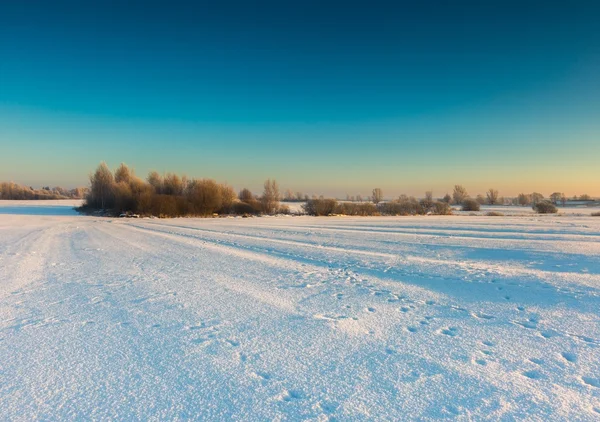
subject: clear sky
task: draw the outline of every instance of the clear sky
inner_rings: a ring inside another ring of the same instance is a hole
[[[505,196],[528,191],[600,194],[600,1],[367,1],[362,2],[292,1],[57,1],[5,0],[0,2],[0,178],[37,186],[49,184],[71,187],[87,183],[87,176],[102,159],[114,168],[123,160],[144,177],[149,170],[172,171],[192,177],[208,177],[258,191],[265,177],[275,177],[284,188],[328,195],[368,194],[373,187],[381,187],[386,197],[432,189],[440,197],[459,182],[473,194],[495,186]]]

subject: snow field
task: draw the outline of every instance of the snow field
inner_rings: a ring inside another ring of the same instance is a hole
[[[315,218],[303,217],[147,220],[82,217],[60,212],[19,213],[14,210],[0,214],[0,418],[4,420],[108,419],[129,420],[541,420],[599,420],[600,413],[600,219],[585,216]]]

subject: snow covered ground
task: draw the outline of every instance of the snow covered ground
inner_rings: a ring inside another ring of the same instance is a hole
[[[40,202],[18,205],[0,200],[0,420],[8,420],[396,420],[600,420],[600,217],[571,216],[476,217],[472,216],[351,218],[345,217],[320,218],[300,217],[149,220],[82,217]]]

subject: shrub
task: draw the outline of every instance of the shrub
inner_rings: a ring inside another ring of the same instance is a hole
[[[335,213],[337,205],[337,201],[334,199],[310,199],[302,206],[304,210],[308,215],[317,216],[327,216]]]
[[[237,201],[232,204],[231,211],[233,214],[240,215],[258,215],[260,212],[260,205],[257,201],[253,204],[241,201]]]
[[[353,216],[371,216],[379,214],[377,206],[374,204],[369,202],[363,203],[354,203],[344,202],[342,203],[338,203],[335,209],[335,213],[338,214]]]
[[[480,211],[480,203],[477,201],[471,198],[467,198],[463,200],[462,205],[462,211]]]
[[[548,201],[543,200],[534,204],[532,208],[538,213],[541,214],[548,214],[557,213],[558,211],[557,207],[555,205]]]
[[[401,216],[425,214],[426,212],[423,208],[419,201],[418,201],[413,197],[406,197],[404,196],[399,199],[394,201],[379,204],[378,208],[381,214],[386,215],[390,215]]]
[[[486,216],[504,216],[504,214],[500,212],[495,211],[491,211],[486,213]]]
[[[277,212],[279,214],[289,215],[291,213],[290,208],[288,205],[280,205],[280,206]]]
[[[600,217],[600,211],[596,212],[594,212],[590,215],[593,216]]]
[[[233,205],[237,198],[235,191],[232,187],[227,185],[221,184],[219,187],[219,192],[221,200],[221,207],[219,210],[220,213],[232,213]]]
[[[192,179],[188,185],[188,200],[190,203],[192,214],[203,216],[208,216],[220,210],[223,204],[221,193],[221,187],[213,179],[208,179],[196,180]]]
[[[452,209],[450,205],[446,202],[440,201],[434,201],[430,209],[431,214],[438,215],[451,215],[452,213]]]

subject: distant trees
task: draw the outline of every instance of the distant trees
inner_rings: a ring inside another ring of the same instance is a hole
[[[86,197],[84,209],[91,210],[106,210],[103,212],[112,215],[126,213],[161,216],[182,216],[186,215],[209,216],[215,214],[237,213],[242,214],[257,214],[266,209],[270,213],[279,212],[279,189],[276,181],[266,180],[265,185],[265,193],[260,203],[249,190],[243,189],[238,196],[231,186],[219,183],[211,179],[190,179],[171,173],[162,176],[154,171],[150,173],[145,181],[135,176],[134,172],[123,163],[112,173],[103,161],[90,177],[91,188]]]
[[[467,190],[461,185],[455,185],[453,193],[453,200],[455,204],[462,204],[463,201],[469,196]]]
[[[383,194],[381,189],[379,188],[375,188],[372,192],[372,202],[377,205],[377,204],[383,200]]]
[[[34,189],[33,187],[25,186],[12,182],[2,182],[0,185],[0,199],[5,200],[44,200],[67,199],[81,199],[87,194],[87,188],[80,187],[69,190],[61,187],[57,187],[51,188],[47,186],[41,189]]]
[[[531,194],[520,193],[517,198],[518,202],[519,205],[524,206],[530,205],[532,202]]]
[[[491,188],[486,193],[488,204],[493,205],[498,204],[499,194],[498,190]]]
[[[544,195],[540,193],[535,192],[531,194],[531,203],[534,204],[535,204],[544,200]]]
[[[566,203],[566,197],[564,194],[564,193],[559,192],[555,192],[550,195],[550,199],[553,204],[558,205],[560,201],[564,203],[562,204]],[[563,202],[563,198],[564,198],[564,202]]]
[[[447,215],[452,213],[451,207],[446,203],[438,201],[432,201],[430,206],[426,207],[426,199],[419,201],[413,197],[403,197],[397,200],[386,202],[381,202],[376,205],[369,202],[358,203],[344,202],[340,203],[333,199],[312,199],[302,206],[307,214],[317,216],[324,216],[337,214],[344,215],[362,216],[383,215],[401,216],[430,214]]]
[[[38,191],[10,183],[0,183],[0,195],[1,199],[28,197],[35,195],[42,197],[76,195],[86,194],[85,207],[90,210],[104,210],[105,214],[112,215],[126,213],[161,216],[182,216],[186,215],[209,216],[215,214],[266,214],[289,213],[289,208],[280,204],[281,194],[277,180],[268,179],[264,182],[262,196],[255,196],[247,187],[236,193],[232,187],[209,179],[192,179],[172,173],[160,174],[154,171],[149,173],[146,180],[141,179],[123,162],[113,173],[103,161],[90,176],[90,188],[87,192],[81,188],[70,191],[60,188],[46,187]],[[306,201],[304,208],[307,213],[313,215],[329,215],[336,214],[360,216],[365,215],[421,215],[430,214],[443,215],[452,213],[451,202],[459,203],[464,211],[479,211],[482,204],[494,205],[502,203],[524,205],[530,205],[539,213],[554,213],[558,203],[566,204],[566,196],[560,192],[553,192],[547,201],[542,194],[536,192],[529,194],[521,193],[515,198],[500,197],[496,189],[491,188],[483,195],[478,195],[474,198],[469,197],[467,190],[461,185],[455,185],[452,195],[446,194],[442,200],[435,200],[432,191],[426,191],[422,199],[401,195],[398,199],[384,202],[382,190],[378,188],[373,189],[371,201],[363,202],[361,195],[353,196],[346,194],[346,202],[315,195],[311,199],[305,194],[286,189],[283,198],[289,201]],[[592,198],[588,195],[581,195],[583,199]]]

